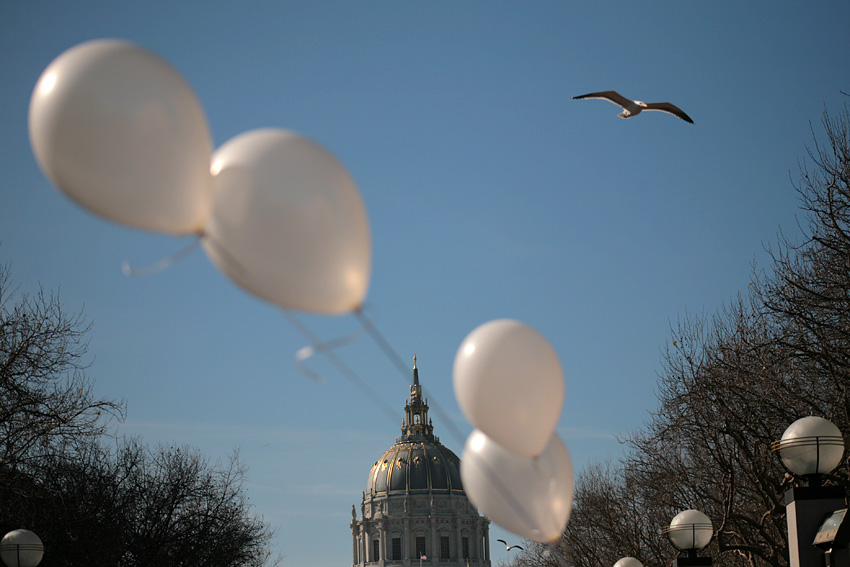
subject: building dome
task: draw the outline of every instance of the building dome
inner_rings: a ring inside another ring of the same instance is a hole
[[[423,393],[414,356],[413,379],[399,438],[371,466],[360,507],[361,516],[352,506],[353,567],[432,567],[491,567],[489,555],[489,521],[480,515],[464,493],[460,472],[460,459],[433,434],[433,425],[428,416],[428,405]]]
[[[453,452],[437,442],[413,442],[402,437],[373,464],[367,480],[366,494],[373,496],[389,493],[399,493],[436,492],[464,494],[460,475],[459,459]]]
[[[460,461],[454,453],[440,443],[438,438],[433,434],[433,426],[428,416],[428,407],[427,400],[423,399],[417,369],[414,365],[411,395],[405,406],[405,417],[402,423],[401,436],[396,439],[395,444],[374,462],[369,472],[365,494],[374,497],[382,494],[403,493],[420,493],[424,492],[464,494],[460,472]]]

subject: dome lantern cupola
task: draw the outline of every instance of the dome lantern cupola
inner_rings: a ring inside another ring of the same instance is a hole
[[[422,395],[422,388],[419,382],[417,363],[417,358],[414,354],[413,382],[410,388],[410,397],[405,407],[405,418],[402,423],[402,435],[396,442],[411,441],[425,441],[435,443],[439,442],[438,438],[433,435],[433,426],[428,416],[429,405]]]

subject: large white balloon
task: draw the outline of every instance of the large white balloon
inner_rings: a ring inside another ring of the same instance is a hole
[[[331,154],[315,143],[294,133],[277,129],[262,129],[243,133],[224,144],[213,156],[211,168],[213,176],[213,211],[205,228],[204,248],[217,267],[251,293],[286,308],[330,314],[344,313],[360,306],[368,290],[371,262],[371,248],[368,220],[359,191],[342,164]]]
[[[62,53],[43,72],[31,97],[29,112],[29,135],[35,157],[46,176],[74,201],[98,215],[133,227],[176,234],[199,232],[208,213],[210,184],[209,161],[213,148],[206,116],[190,85],[171,65],[153,53],[132,44],[117,40],[95,40],[78,45]]]
[[[521,537],[544,543],[555,541],[559,538],[568,521],[572,507],[574,491],[574,475],[571,460],[567,449],[557,434],[552,435],[546,448],[535,458],[520,457],[497,444],[480,430],[474,430],[465,444],[461,466],[461,473],[464,489],[472,502],[483,514],[502,527]]]
[[[546,447],[558,421],[564,398],[564,382],[562,368],[556,353],[546,339],[534,329],[518,321],[507,319],[501,319],[488,322],[474,329],[463,341],[454,359],[453,380],[457,401],[468,420],[505,448],[521,456],[529,457],[537,455]]]

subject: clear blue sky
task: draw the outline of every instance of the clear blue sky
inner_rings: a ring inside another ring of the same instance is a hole
[[[469,430],[454,401],[450,373],[456,349],[469,331],[492,318],[514,317],[540,330],[556,348],[566,372],[567,394],[559,429],[577,465],[622,454],[615,435],[639,427],[654,407],[659,357],[676,319],[685,312],[711,311],[748,286],[753,259],[764,261],[763,244],[773,242],[780,227],[795,234],[796,196],[790,182],[824,107],[838,109],[849,89],[850,5],[846,2],[605,2],[114,2],[99,2],[4,2],[0,16],[0,262],[10,262],[23,290],[58,289],[68,309],[84,309],[93,322],[90,373],[101,396],[127,399],[130,416],[118,431],[168,443],[193,444],[216,460],[237,447],[250,470],[249,494],[256,510],[280,530],[274,544],[291,566],[337,567],[351,563],[350,505],[359,503],[371,463],[392,443],[399,430],[408,381],[369,339],[346,346],[339,353],[373,390],[369,396],[320,359],[310,363],[327,378],[319,385],[299,374],[292,359],[305,342],[276,308],[244,293],[217,271],[200,251],[156,277],[125,279],[120,263],[150,264],[182,247],[184,241],[113,225],[77,207],[50,185],[31,156],[26,125],[29,96],[41,71],[60,52],[84,40],[112,37],[134,41],[168,59],[193,85],[206,111],[217,146],[247,129],[271,126],[295,130],[325,145],[346,165],[361,189],[371,223],[374,258],[368,310],[397,353],[409,362],[416,352],[423,384],[464,436]],[[621,121],[616,107],[604,101],[571,101],[574,95],[610,88],[642,101],[674,101],[695,120],[695,126],[656,112]],[[325,339],[357,328],[354,318],[306,316],[303,320]],[[435,432],[458,454],[463,444],[434,411]],[[380,408],[389,405],[399,414],[393,420]]]

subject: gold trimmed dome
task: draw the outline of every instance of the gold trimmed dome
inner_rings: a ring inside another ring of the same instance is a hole
[[[366,495],[375,496],[381,494],[415,492],[464,493],[460,473],[460,460],[453,452],[441,444],[433,432],[433,426],[428,416],[428,403],[423,398],[416,365],[416,357],[414,357],[413,380],[410,391],[411,395],[405,407],[405,417],[402,423],[402,435],[396,439],[395,444],[382,455],[372,466],[367,480]]]

